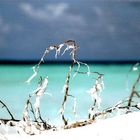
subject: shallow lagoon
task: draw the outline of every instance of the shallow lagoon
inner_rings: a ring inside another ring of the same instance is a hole
[[[0,65],[0,99],[8,106],[15,117],[21,119],[25,103],[29,94],[32,94],[35,89],[37,88],[40,75],[41,77],[49,76],[49,82],[48,87],[46,92],[51,93],[53,96],[44,95],[41,100],[41,109],[42,117],[50,122],[59,123],[61,119],[58,113],[62,103],[64,94],[62,91],[66,76],[69,68],[69,64],[49,64],[41,66],[37,77],[33,79],[33,80],[29,85],[25,82],[32,74],[32,65]],[[124,99],[129,95],[132,85],[136,78],[137,73],[136,71],[132,72],[127,76],[128,72],[132,65],[128,64],[90,64],[91,71],[97,71],[104,74],[104,80],[105,88],[101,94],[102,102],[101,107],[104,108],[108,107],[118,102],[119,100]],[[90,76],[85,75],[77,74],[77,76],[71,79],[70,84],[70,89],[69,94],[74,95],[77,99],[77,111],[78,117],[75,119],[83,118],[87,118],[88,109],[92,105],[92,101],[90,96],[86,91],[91,88],[95,81],[94,75]],[[74,116],[72,112],[73,104],[73,99],[69,97],[66,107],[66,115],[69,120],[73,120]],[[8,114],[6,113],[5,109],[0,109],[0,118],[9,118]],[[84,66],[81,66],[80,71],[85,71],[88,69]],[[78,67],[76,66],[73,68],[75,69]],[[128,77],[128,82],[126,81]]]

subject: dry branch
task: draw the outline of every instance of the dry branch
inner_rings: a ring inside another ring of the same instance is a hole
[[[88,117],[89,119],[93,118],[93,116],[94,112],[98,112],[98,111],[100,107],[101,99],[99,94],[102,90],[103,88],[104,90],[103,76],[105,75],[98,72],[85,72],[77,71],[77,73],[81,74],[92,75],[90,74],[95,75],[96,73],[97,77],[96,79],[95,77],[96,81],[95,84],[87,91],[90,95],[94,103],[93,104],[90,108],[89,111]]]
[[[64,96],[62,102],[60,111],[62,120],[63,120],[64,126],[61,128],[67,129],[79,127],[87,125],[93,123],[96,118],[102,116],[113,113],[115,111],[122,110],[126,112],[124,113],[128,113],[131,109],[135,108],[139,110],[140,110],[140,103],[134,104],[132,104],[134,96],[136,95],[140,99],[140,95],[136,88],[140,81],[140,72],[133,86],[132,87],[130,96],[128,100],[126,100],[119,102],[115,105],[112,107],[100,111],[100,108],[99,110],[101,100],[99,96],[99,93],[104,89],[104,85],[103,80],[104,74],[97,72],[91,72],[89,67],[88,64],[81,62],[76,59],[76,54],[79,47],[74,40],[66,40],[68,41],[64,41],[62,44],[56,45],[51,45],[47,48],[45,50],[38,64],[32,67],[33,73],[27,80],[26,82],[30,84],[31,80],[37,76],[41,63],[44,63],[45,56],[54,50],[55,52],[55,58],[57,58],[59,54],[63,55],[68,51],[70,51],[71,59],[72,61],[67,74],[64,87]],[[76,100],[75,96],[69,94],[69,90],[72,71],[74,67],[75,63],[77,66],[77,70],[75,70],[75,72],[73,76],[74,78],[77,74],[96,75],[95,82],[92,86],[88,91],[90,94],[93,100],[93,104],[90,108],[90,110],[88,118],[84,120],[81,120],[71,123],[68,124],[68,120],[65,117],[65,108],[68,98],[69,97],[73,98],[74,102],[73,109],[74,114],[76,114]],[[26,133],[31,135],[35,134],[34,129],[39,130],[39,132],[43,130],[48,130],[53,128],[57,131],[57,126],[53,126],[53,127],[44,120],[41,115],[40,108],[40,100],[41,98],[45,93],[48,83],[48,77],[44,78],[44,79],[41,77],[39,84],[37,88],[33,93],[32,95],[29,95],[25,105],[23,115],[23,119],[22,121],[18,120],[15,119],[10,111],[6,105],[0,100],[1,105],[2,103],[2,109],[4,106],[11,117],[11,120],[1,119],[0,120],[3,120],[5,124],[6,123],[7,123],[12,120],[12,121],[19,122],[22,128]],[[80,66],[83,65],[87,67],[87,71],[85,72],[81,72],[80,70]],[[131,70],[137,70],[138,68],[139,63],[138,63],[132,67]],[[32,98],[35,97],[35,102],[33,106],[31,99]],[[31,112],[33,116],[33,121],[31,115],[30,117],[30,112]],[[64,51],[61,54],[61,52],[62,47]]]
[[[140,80],[140,71],[138,75],[138,76],[132,87],[130,95],[128,102],[128,107],[131,107],[132,101],[135,95],[139,98],[140,98],[140,95],[138,91],[137,90],[137,85],[139,84]]]
[[[8,107],[7,107],[5,103],[0,100],[1,105],[2,103],[2,108],[5,107],[9,115],[11,116],[11,120],[15,120],[15,119]]]

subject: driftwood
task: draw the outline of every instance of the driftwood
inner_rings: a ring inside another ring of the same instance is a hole
[[[138,76],[133,86],[132,87],[130,95],[128,102],[128,107],[131,107],[132,101],[135,95],[136,96],[139,98],[140,98],[140,95],[136,88],[138,87],[135,87],[139,84],[140,80],[140,71],[138,75]]]
[[[55,50],[55,58],[57,58],[60,54],[63,55],[69,50],[70,50],[71,59],[72,61],[67,74],[64,87],[63,88],[64,92],[64,96],[62,102],[60,110],[61,118],[62,119],[64,124],[60,127],[63,129],[69,129],[73,128],[80,127],[94,123],[97,118],[104,116],[108,114],[112,114],[115,111],[121,110],[125,113],[129,113],[130,112],[134,109],[140,110],[140,103],[136,103],[132,100],[136,94],[136,97],[140,98],[139,90],[138,92],[137,89],[137,85],[139,84],[140,80],[140,71],[137,78],[132,87],[130,95],[128,99],[123,101],[118,102],[118,103],[111,107],[104,110],[99,110],[100,105],[100,101],[99,92],[100,92],[104,89],[104,85],[103,80],[104,74],[97,72],[91,72],[89,67],[88,64],[81,62],[76,59],[76,54],[77,50],[79,47],[74,40],[68,40],[58,45],[50,45],[44,52],[39,63],[32,68],[33,70],[33,74],[28,78],[26,82],[29,83],[37,76],[41,63],[44,63],[44,60],[45,56],[53,50]],[[41,115],[40,108],[40,100],[41,96],[43,96],[46,90],[48,83],[48,77],[44,78],[44,80],[41,76],[39,84],[37,88],[33,93],[32,95],[29,95],[24,108],[23,117],[20,121],[14,117],[12,113],[4,102],[0,100],[0,104],[2,104],[2,108],[6,109],[11,118],[9,119],[0,119],[0,125],[5,124],[11,126],[17,126],[21,128],[25,133],[30,135],[34,135],[41,132],[41,131],[50,130],[57,131],[59,128],[59,126],[53,126],[45,121],[42,117]],[[72,74],[73,69],[75,64],[77,65],[77,70],[73,71],[75,72],[73,76],[74,77],[78,74],[94,75],[97,78],[94,78],[95,82],[91,88],[88,92],[89,92],[93,100],[92,105],[86,119],[77,121],[69,122],[68,121],[68,120],[65,116],[65,108],[67,101],[69,97],[73,98],[74,101],[73,110],[74,115],[76,115],[76,99],[74,95],[69,94],[69,86]],[[88,70],[84,72],[80,71],[80,66],[81,64],[86,66]],[[35,98],[35,104],[33,104],[31,98]],[[64,50],[62,54],[61,53],[62,48],[64,48]],[[30,112],[32,113],[32,117],[30,116]],[[135,65],[135,69],[136,67],[138,65]],[[18,133],[20,133],[18,129]]]
[[[2,108],[6,108],[7,111],[11,117],[11,120],[15,120],[14,116],[13,115],[5,103],[0,100],[1,105],[2,103]]]

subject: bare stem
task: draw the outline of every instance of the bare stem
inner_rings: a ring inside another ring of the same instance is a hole
[[[0,99],[0,103],[3,105],[2,108],[5,107],[7,111],[11,117],[12,120],[16,120],[15,119],[8,107],[4,104],[6,103],[3,103]]]
[[[130,96],[128,102],[128,107],[130,107],[132,102],[132,100],[135,94],[136,95],[138,96],[136,97],[140,97],[140,96],[136,90],[136,87],[137,85],[140,81],[140,73],[139,73],[137,78],[135,82],[132,87]]]
[[[111,107],[100,112],[95,113],[92,118],[93,120],[97,117],[103,115],[107,115],[105,114],[111,113],[116,110],[118,109],[121,110],[127,109],[126,110],[130,109],[130,107],[127,106],[129,105],[124,105],[122,104],[129,101],[127,100],[125,101],[115,105],[114,107]],[[136,108],[136,109],[140,110],[140,107],[139,109],[138,105],[132,105],[131,108]],[[126,113],[127,113],[127,112],[126,111]]]
[[[96,74],[100,76],[100,77],[103,76],[105,75],[98,72],[89,72],[91,73],[86,72],[76,71],[77,73],[82,74]]]
[[[62,108],[61,106],[62,112],[61,110],[62,120],[63,120],[65,125],[67,124],[67,122],[64,115],[65,106],[67,99],[69,95],[69,83],[71,75],[71,71],[74,65],[74,61],[73,61],[69,69],[68,73],[65,84],[66,85],[65,89],[65,93],[64,98],[62,104]]]
[[[36,119],[35,111],[34,111],[32,103],[30,101],[31,96],[29,94],[29,97],[27,101],[27,105],[30,105],[31,111],[33,115],[35,121],[37,122],[37,117]]]

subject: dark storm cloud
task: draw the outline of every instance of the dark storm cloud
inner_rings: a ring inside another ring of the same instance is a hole
[[[100,1],[88,0],[88,2],[84,0],[76,0],[78,1],[70,0],[66,1],[62,0],[61,1],[53,0],[39,0],[35,1],[31,0],[20,1],[16,0],[1,0],[0,3],[0,59],[32,60],[39,59],[44,50],[48,45],[53,44],[60,43],[67,39],[72,39],[76,40],[81,47],[79,51],[79,58],[87,60],[140,60],[140,43],[139,39],[140,33],[140,8],[139,10],[140,2],[124,2],[120,1],[114,2],[108,1]],[[70,58],[64,55],[64,59],[68,59]],[[49,55],[49,59],[53,58]]]

